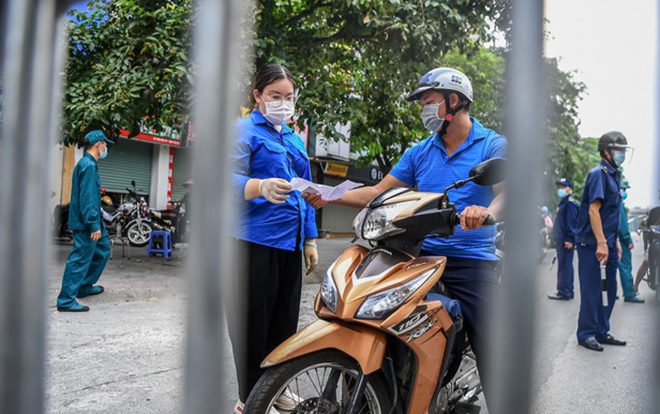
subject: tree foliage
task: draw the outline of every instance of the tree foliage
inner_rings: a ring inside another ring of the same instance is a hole
[[[504,13],[507,1],[465,0],[434,1],[382,0],[286,0],[259,0],[254,12],[256,21],[254,46],[256,70],[271,61],[284,63],[300,78],[301,90],[298,106],[301,118],[317,122],[317,131],[328,137],[337,138],[334,125],[352,122],[351,143],[354,150],[362,154],[363,164],[376,160],[386,172],[410,145],[424,135],[417,105],[406,102],[405,98],[423,74],[435,65],[439,57],[449,50],[467,50],[491,38],[494,24]]]
[[[89,2],[88,11],[70,11],[69,38],[69,57],[66,69],[66,84],[63,120],[63,135],[65,143],[80,143],[87,132],[96,129],[102,129],[115,138],[120,128],[128,130],[135,136],[139,131],[139,122],[146,122],[147,126],[159,129],[162,124],[172,126],[183,125],[188,115],[190,102],[189,87],[192,68],[187,55],[191,37],[191,8],[187,0],[100,0]]]

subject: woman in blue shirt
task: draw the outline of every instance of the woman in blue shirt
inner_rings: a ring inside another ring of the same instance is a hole
[[[237,121],[237,148],[233,157],[233,181],[236,195],[243,200],[241,218],[235,234],[247,256],[247,294],[235,310],[243,320],[230,320],[230,330],[238,376],[240,401],[236,404],[235,412],[241,413],[243,404],[262,373],[260,365],[269,352],[297,331],[302,281],[302,253],[309,275],[314,269],[318,261],[316,246],[317,233],[314,210],[289,183],[295,176],[311,180],[311,167],[302,139],[284,123],[294,114],[296,84],[290,71],[280,64],[270,63],[262,68],[256,76],[253,94],[257,106],[250,116]],[[296,407],[291,395],[284,394],[274,405],[281,410],[289,411]]]

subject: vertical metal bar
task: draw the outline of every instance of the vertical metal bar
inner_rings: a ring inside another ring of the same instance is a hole
[[[0,228],[4,229],[5,236],[0,239],[0,411],[23,414],[44,412],[45,303],[49,224],[48,211],[50,156],[58,129],[54,127],[54,91],[58,75],[54,74],[56,0],[16,0],[9,3],[4,49],[5,96],[4,115],[1,134],[3,147],[0,180]]]
[[[491,334],[492,345],[488,383],[491,387],[487,395],[489,410],[495,414],[528,412],[531,400],[530,393],[534,315],[534,275],[537,270],[535,255],[536,244],[529,241],[536,240],[537,204],[540,199],[542,155],[542,89],[543,83],[542,38],[543,0],[514,0],[512,12],[512,49],[507,62],[507,95],[508,99],[506,133],[509,139],[509,161],[506,185],[507,261],[507,274],[503,281],[502,295],[496,302]]]
[[[656,206],[660,206],[660,161],[660,122],[660,118],[656,117],[656,139],[655,146],[656,156],[654,159],[654,166],[655,170],[652,175],[651,183],[652,199],[650,207]],[[653,373],[649,390],[650,396],[654,403],[653,405],[655,414],[660,414],[660,352],[654,352],[655,357]],[[660,4],[657,4],[657,11],[656,57],[656,90],[655,109],[657,114],[660,109],[660,43],[657,39],[660,39]],[[656,350],[660,349],[660,306],[656,310],[657,317],[656,320]],[[660,289],[660,287],[655,288]]]
[[[234,220],[236,199],[231,190],[230,156],[234,147],[233,121],[240,116],[238,96],[237,92],[239,67],[252,63],[238,56],[245,38],[241,33],[241,23],[244,19],[243,9],[250,3],[242,0],[199,0],[198,5],[194,56],[198,69],[196,84],[197,102],[193,117],[196,139],[193,201],[192,205],[194,221],[191,242],[189,292],[185,412],[191,414],[205,414],[222,411],[220,403],[224,396],[223,388],[226,378],[222,375],[224,331],[221,299],[226,279],[235,274],[237,267],[233,244],[229,236]]]

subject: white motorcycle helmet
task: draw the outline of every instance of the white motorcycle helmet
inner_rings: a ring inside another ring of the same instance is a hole
[[[437,132],[440,137],[443,136],[452,120],[453,116],[473,102],[473,92],[471,84],[467,76],[461,72],[452,68],[440,67],[432,70],[428,72],[421,78],[414,91],[408,97],[408,101],[414,101],[420,99],[423,93],[429,90],[435,90],[443,94],[447,107],[447,115],[442,119],[441,127]],[[450,97],[450,93],[456,93],[460,99],[460,103],[454,107],[449,107]],[[433,133],[437,127],[433,126],[430,129]]]
[[[432,70],[428,72],[421,78],[414,91],[409,94],[408,99],[410,101],[418,100],[426,90],[436,90],[442,92],[456,92],[463,99],[473,103],[473,92],[471,83],[467,76],[461,72],[452,68],[440,67]]]

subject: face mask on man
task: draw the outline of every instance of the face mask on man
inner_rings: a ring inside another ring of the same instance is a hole
[[[620,193],[623,199],[623,200],[627,199],[628,195],[627,192],[626,192],[622,190],[621,189]]]
[[[566,197],[567,193],[567,190],[564,188],[560,188],[558,189],[557,190],[557,195],[559,198],[563,198]]]
[[[285,121],[293,116],[294,112],[294,102],[290,101],[282,100],[277,101],[264,101],[265,113],[262,114],[266,120],[270,122],[274,125],[282,125]]]
[[[616,167],[620,167],[623,163],[625,161],[626,155],[625,151],[613,151],[613,161]]]
[[[99,154],[99,159],[103,159],[107,157],[108,153],[107,144],[101,151]]]
[[[422,116],[422,120],[425,128],[429,131],[433,133],[437,132],[441,127],[445,119],[438,116],[438,110],[441,104],[445,102],[444,99],[441,103],[435,104],[428,104],[423,106]]]

